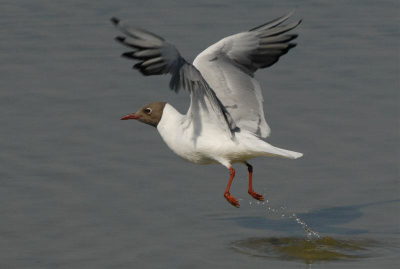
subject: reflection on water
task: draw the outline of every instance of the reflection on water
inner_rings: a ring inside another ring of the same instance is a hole
[[[307,268],[311,268],[311,264],[320,262],[347,261],[370,258],[387,259],[394,258],[398,259],[399,247],[398,242],[394,243],[389,242],[383,243],[369,239],[337,238],[323,236],[321,233],[326,232],[352,236],[367,233],[363,230],[357,230],[346,228],[335,227],[334,225],[347,223],[356,219],[363,215],[360,209],[379,204],[398,203],[399,199],[376,203],[371,203],[345,207],[338,207],[318,210],[303,214],[290,213],[286,207],[271,206],[268,200],[263,203],[254,203],[261,206],[266,206],[269,211],[280,215],[280,219],[271,219],[260,217],[243,217],[231,218],[240,225],[247,228],[281,231],[292,233],[297,232],[299,223],[306,233],[306,237],[267,237],[251,238],[233,242],[232,247],[239,252],[256,257],[279,260],[296,260],[305,262]]]
[[[350,260],[366,258],[373,256],[373,248],[377,246],[377,242],[370,240],[359,240],[335,239],[331,237],[323,237],[313,240],[307,238],[285,237],[280,238],[276,237],[272,237],[270,238],[254,238],[233,242],[232,247],[239,252],[254,256],[270,259],[289,260],[299,260],[303,261],[307,264],[311,264],[320,261]]]

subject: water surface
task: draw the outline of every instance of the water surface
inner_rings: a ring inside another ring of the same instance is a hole
[[[311,264],[312,268],[398,268],[399,264],[399,57],[399,1],[278,1],[203,1],[195,3],[184,1],[25,1],[7,1],[2,1],[0,38],[0,214],[0,268],[303,268]],[[276,146],[305,153],[298,161],[262,157],[253,161],[255,191],[266,193],[267,202],[259,205],[247,195],[247,168],[236,165],[237,175],[230,192],[242,201],[240,210],[231,206],[222,198],[230,173],[222,166],[197,166],[183,162],[170,151],[152,127],[130,121],[120,122],[120,117],[154,101],[167,101],[184,113],[188,107],[188,93],[174,94],[167,89],[169,76],[146,78],[131,70],[132,63],[118,57],[124,51],[113,39],[118,33],[109,22],[109,18],[116,16],[155,32],[176,45],[188,62],[209,45],[226,36],[249,29],[290,11],[297,6],[293,19],[305,19],[295,32],[299,34],[298,46],[271,68],[257,72],[256,76],[263,89],[266,118],[272,130],[269,142]],[[234,249],[237,242],[262,242],[258,254],[273,237],[276,243],[289,238],[305,251],[310,229],[323,238],[332,238],[333,242],[374,242],[359,253],[364,258],[323,260],[290,258],[279,252],[270,259]]]

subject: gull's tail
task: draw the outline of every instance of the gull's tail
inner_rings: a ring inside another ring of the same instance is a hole
[[[303,154],[298,152],[287,150],[275,147],[268,144],[271,147],[266,151],[265,152],[265,156],[277,156],[286,158],[295,159],[299,158],[303,156]]]
[[[260,139],[252,133],[245,131],[240,132],[240,137],[239,139],[241,144],[257,156],[265,156],[280,157],[292,159],[302,158],[303,154],[298,152],[288,150],[275,147]]]
[[[303,154],[298,152],[288,150],[275,147],[271,145],[266,142],[259,139],[256,139],[259,141],[254,141],[251,145],[252,149],[256,151],[262,156],[282,157],[284,158],[295,159],[299,158],[303,156]]]

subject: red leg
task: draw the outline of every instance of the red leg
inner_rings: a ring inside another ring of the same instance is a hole
[[[227,187],[224,194],[225,199],[231,204],[236,207],[239,208],[239,203],[237,199],[232,196],[231,196],[230,192],[230,188],[234,177],[235,175],[235,170],[231,167],[229,167],[230,173],[230,179],[228,183]]]
[[[248,193],[255,199],[260,201],[264,201],[264,199],[262,195],[255,192],[254,191],[252,185],[252,180],[253,168],[249,163],[245,162],[246,166],[248,167],[249,177],[249,186]]]

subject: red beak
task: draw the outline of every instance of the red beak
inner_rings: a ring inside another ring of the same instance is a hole
[[[134,113],[130,113],[132,114],[127,114],[127,115],[121,118],[121,120],[137,119],[138,119],[142,116]]]

